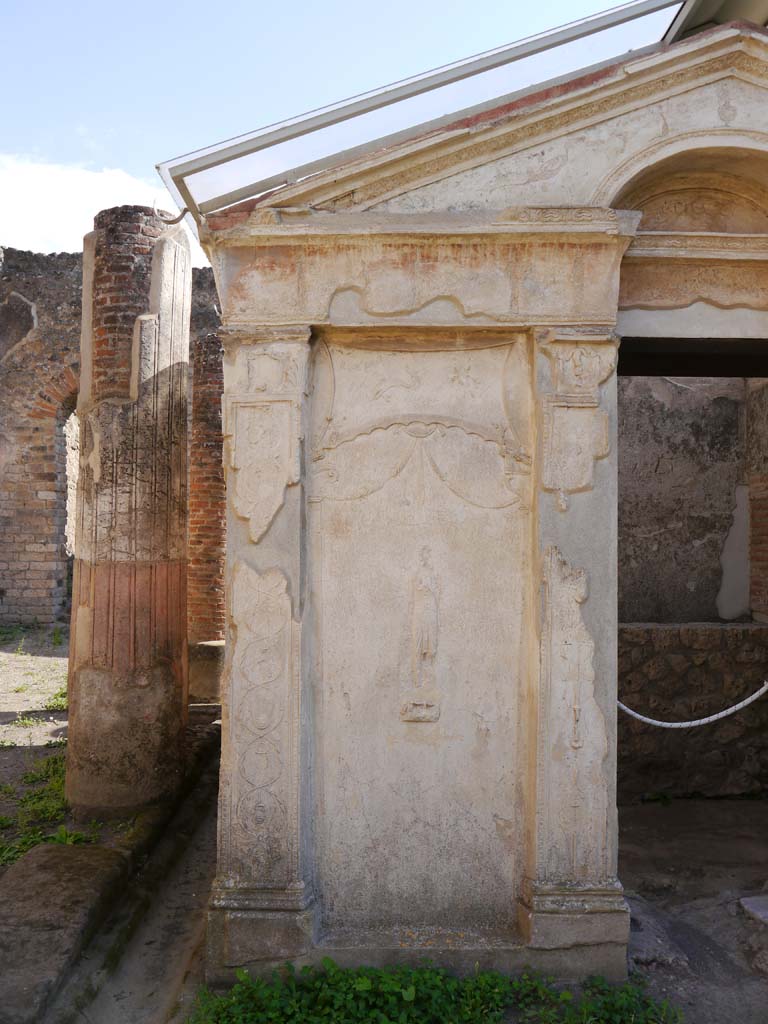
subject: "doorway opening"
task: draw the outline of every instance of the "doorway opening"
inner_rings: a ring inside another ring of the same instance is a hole
[[[619,699],[642,714],[663,721],[690,721],[724,710],[760,688],[768,673],[768,409],[767,340],[626,338],[621,342],[618,372]],[[759,1006],[766,996],[765,927],[749,917],[740,901],[762,891],[768,877],[768,701],[765,696],[745,710],[711,725],[687,730],[666,730],[640,723],[619,712],[618,733],[619,872],[632,908],[632,949],[636,965],[651,974],[652,985],[672,984],[684,994],[688,982],[700,1000],[703,984],[712,1003],[713,1020],[729,1019],[731,996]]]
[[[79,464],[79,421],[75,410],[77,395],[71,395],[63,402],[57,419],[55,449],[57,506],[55,511],[58,533],[61,571],[56,581],[58,597],[57,604],[57,620],[68,623],[71,609],[75,546],[76,501]]]

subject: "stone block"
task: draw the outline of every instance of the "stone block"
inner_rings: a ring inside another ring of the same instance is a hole
[[[240,967],[253,968],[257,973],[261,967],[266,973],[286,962],[299,960],[309,952],[315,939],[315,914],[311,908],[301,911],[239,910],[213,907],[209,912],[207,935],[207,979],[211,985],[231,980],[234,969]]]
[[[191,703],[219,703],[221,676],[223,670],[225,653],[225,642],[221,640],[213,640],[190,645],[188,650],[189,664],[189,698]]]
[[[748,915],[761,924],[768,926],[768,894],[741,898],[739,902],[741,907]]]
[[[39,845],[10,867],[0,879],[0,972],[2,976],[0,1006],[0,1024],[36,1024],[42,1019],[45,1008],[81,949],[119,891],[127,870],[126,858],[116,851],[98,847],[57,845]]]

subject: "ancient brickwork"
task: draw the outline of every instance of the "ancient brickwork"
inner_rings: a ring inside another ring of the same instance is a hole
[[[71,435],[65,441],[64,426],[76,403],[80,376],[82,254],[36,254],[8,248],[0,250],[0,623],[48,623],[68,617],[68,549],[65,535],[67,491],[67,446],[77,442]],[[212,272],[207,268],[194,271],[191,322],[193,374],[198,393],[193,402],[190,456],[190,494],[201,495],[204,506],[191,508],[189,525],[190,565],[189,593],[191,642],[220,638],[223,615],[221,567],[224,539],[220,425],[221,349],[216,334],[219,320]],[[119,221],[107,229],[122,238],[124,251],[101,258],[94,270],[103,299],[94,310],[94,333],[101,331],[102,356],[109,363],[109,352],[102,346],[114,346],[117,334],[132,337],[132,322],[149,270],[148,248],[155,230],[145,218],[136,232],[131,224]],[[127,382],[126,369],[113,358],[114,381]],[[74,489],[70,473],[69,493]]]
[[[730,624],[696,623],[687,625],[631,624],[619,628],[619,699],[642,714],[663,721],[692,720],[714,714],[752,694],[768,676],[768,626],[750,623]],[[638,722],[619,711],[618,766],[618,794],[620,803],[633,802],[645,796],[663,794],[674,796],[701,794],[714,797],[761,793],[768,789],[768,698],[762,698],[748,708],[714,724],[690,730],[665,730]]]
[[[79,254],[38,255],[11,249],[0,250],[0,622],[51,623],[63,613],[67,598],[67,556],[65,546],[66,455],[63,434],[64,422],[74,408],[78,388],[79,368],[81,259]]]
[[[182,227],[165,225],[150,209],[122,206],[99,214],[84,247],[82,369],[77,411],[81,429],[69,671],[69,722],[66,783],[67,800],[77,811],[90,814],[121,813],[172,792],[180,779],[187,698],[186,590],[188,470],[188,368],[191,277],[190,243]],[[120,304],[125,311],[99,328],[100,312],[116,296],[115,273],[104,273],[104,267],[137,266]],[[130,331],[126,321],[128,311],[137,315]]]
[[[106,244],[97,251],[93,271],[94,302],[92,326],[93,342],[93,397],[95,401],[110,397],[124,397],[129,392],[131,367],[124,354],[131,351],[135,320],[145,310],[150,278],[153,243],[159,235],[162,225],[154,215],[140,212],[141,207],[120,207],[120,216],[113,210],[102,211],[95,219],[95,230],[104,232]]]
[[[221,639],[224,634],[224,601],[223,556],[226,529],[224,475],[222,461],[221,399],[223,388],[222,349],[216,332],[219,322],[212,273],[196,269],[193,278],[193,296],[190,358],[192,373],[192,399],[189,482],[190,487],[188,561],[188,639],[191,644]]]

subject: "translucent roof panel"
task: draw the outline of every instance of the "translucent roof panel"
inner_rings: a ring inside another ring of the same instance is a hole
[[[343,164],[354,158],[439,129],[467,115],[502,105],[514,97],[587,70],[658,43],[684,4],[670,0],[639,0],[548,32],[302,116],[159,165],[160,174],[181,207],[186,206],[196,217],[303,179],[320,170]]]

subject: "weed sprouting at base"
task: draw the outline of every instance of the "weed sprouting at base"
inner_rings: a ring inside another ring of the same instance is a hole
[[[379,1024],[500,1024],[508,1011],[515,1011],[517,1022],[533,1024],[682,1024],[682,1013],[666,1002],[658,1003],[645,994],[638,979],[616,987],[598,978],[587,981],[579,993],[558,989],[547,979],[528,973],[514,979],[490,970],[461,979],[434,967],[377,969],[364,967],[345,970],[326,957],[322,969],[306,967],[297,973],[291,964],[268,980],[250,977],[245,971],[238,972],[238,981],[228,993],[219,996],[202,989],[188,1024]]]

